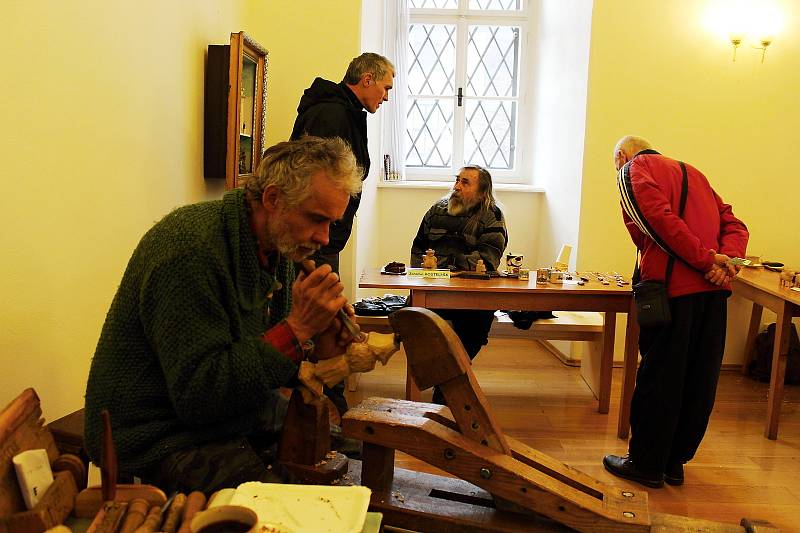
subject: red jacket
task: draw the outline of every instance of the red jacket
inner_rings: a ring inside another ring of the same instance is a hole
[[[744,223],[734,216],[731,206],[723,202],[700,171],[687,164],[688,191],[683,217],[678,216],[682,186],[682,173],[679,162],[664,156],[653,150],[641,151],[620,170],[618,177],[624,221],[634,243],[641,252],[641,280],[664,280],[669,252],[677,258],[667,286],[669,298],[721,289],[704,279],[704,275],[713,265],[714,251],[732,257],[744,257],[749,233]],[[731,290],[726,284],[722,289]]]

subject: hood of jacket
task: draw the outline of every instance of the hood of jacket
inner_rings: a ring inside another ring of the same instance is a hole
[[[321,103],[338,103],[357,111],[361,111],[363,107],[355,95],[344,83],[336,83],[317,77],[313,82],[310,87],[305,90],[300,100],[297,110],[299,115],[305,112],[310,108]]]

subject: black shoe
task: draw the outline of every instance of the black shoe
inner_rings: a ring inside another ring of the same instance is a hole
[[[684,470],[682,462],[676,462],[667,465],[664,475],[664,481],[668,484],[674,486],[681,486],[684,482]]]
[[[631,459],[627,456],[622,457],[613,455],[608,455],[603,458],[603,463],[606,469],[614,475],[619,477],[637,482],[649,487],[656,488],[661,488],[664,482],[664,478],[663,474],[650,474],[642,472],[636,467]]]

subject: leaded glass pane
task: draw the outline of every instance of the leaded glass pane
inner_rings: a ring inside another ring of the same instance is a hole
[[[456,26],[447,24],[413,24],[409,25],[408,78],[409,93],[413,95],[425,94],[430,95],[450,95],[454,94],[455,52],[455,38]]]
[[[491,10],[514,11],[518,11],[522,9],[522,0],[470,0],[469,7],[470,10]],[[417,0],[418,3],[421,0]]]
[[[453,131],[453,99],[423,98],[409,97],[406,126],[407,130],[407,144],[410,148],[406,156],[406,167],[438,167],[447,168],[452,165]]]
[[[409,0],[409,9],[423,8],[446,9],[456,9],[458,6],[458,0]]]
[[[466,94],[480,96],[517,96],[518,88],[518,64],[520,33],[520,27],[477,25],[469,27],[469,33],[467,55],[467,90]]]
[[[466,126],[464,145],[464,160],[466,164],[472,163],[477,164],[489,169],[512,169],[516,144],[517,103],[512,101],[470,99],[465,102]]]

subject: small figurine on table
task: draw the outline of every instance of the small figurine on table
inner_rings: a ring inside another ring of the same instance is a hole
[[[436,269],[438,266],[438,261],[435,255],[435,251],[432,249],[427,249],[426,254],[422,259],[422,267],[425,269]]]
[[[484,263],[483,259],[479,259],[477,262],[475,269],[476,273],[484,274],[488,271]]]
[[[779,278],[779,286],[782,288],[790,288],[794,286],[795,272],[787,270],[785,270],[780,273]]]

